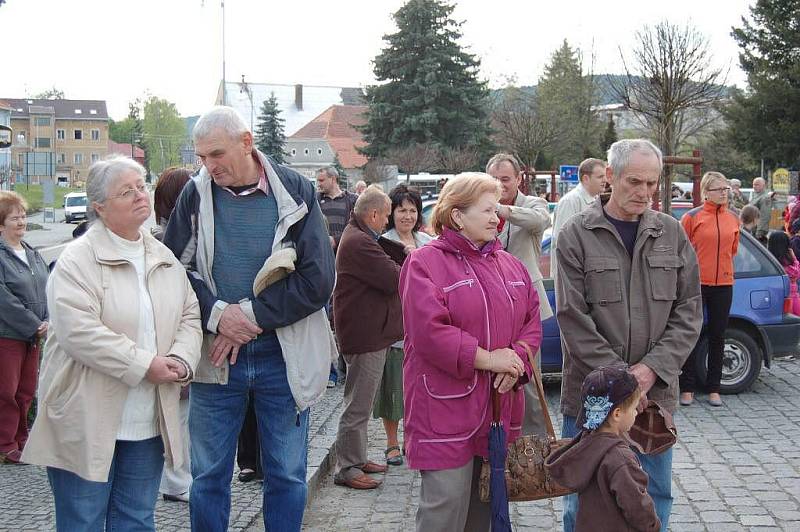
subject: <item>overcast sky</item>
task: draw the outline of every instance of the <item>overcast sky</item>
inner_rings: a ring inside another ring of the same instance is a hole
[[[70,99],[106,99],[111,118],[124,119],[129,101],[147,92],[174,102],[183,115],[199,114],[212,104],[222,75],[222,11],[219,0],[8,0],[0,9],[0,36],[5,54],[0,59],[0,97],[26,97],[56,85]],[[631,48],[636,30],[664,19],[675,23],[691,23],[709,38],[717,64],[730,68],[728,82],[743,87],[746,80],[738,65],[738,49],[730,34],[731,26],[740,24],[753,0],[672,0],[664,3],[647,0],[557,0],[550,2],[527,0],[462,0],[456,3],[455,19],[464,21],[462,43],[482,59],[482,74],[492,87],[504,86],[510,77],[520,84],[535,84],[550,56],[564,38],[582,51],[587,62],[594,55],[595,73],[622,72],[618,48]],[[383,46],[382,35],[396,31],[391,16],[405,0],[225,0],[227,80],[239,81],[243,73],[251,82],[343,86],[363,86],[374,82],[371,61]]]

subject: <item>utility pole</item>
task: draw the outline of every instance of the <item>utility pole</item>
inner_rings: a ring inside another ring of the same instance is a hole
[[[222,73],[223,101],[223,105],[227,105],[227,100],[226,95],[227,91],[226,86],[226,75],[225,52],[225,11],[224,0],[221,1],[222,17]]]

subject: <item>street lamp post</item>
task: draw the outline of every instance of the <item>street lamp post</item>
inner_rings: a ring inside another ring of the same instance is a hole
[[[29,185],[30,177],[28,165],[29,163],[29,153],[28,147],[24,133],[19,133],[17,136],[18,146],[24,146],[25,149],[24,154],[24,159],[25,163],[22,169],[25,177],[26,190],[29,190]]]

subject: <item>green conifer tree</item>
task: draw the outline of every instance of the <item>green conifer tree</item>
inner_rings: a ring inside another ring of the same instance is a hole
[[[273,158],[278,164],[284,164],[284,147],[286,140],[284,132],[284,120],[280,115],[276,97],[273,93],[268,99],[264,101],[261,107],[255,134],[256,144],[259,150],[263,153]]]
[[[380,84],[366,87],[366,100],[369,108],[366,114],[367,123],[360,128],[368,145],[362,151],[372,159],[385,155],[391,150],[406,147],[413,144],[424,144],[441,147],[484,147],[488,145],[490,131],[486,101],[488,94],[486,83],[478,78],[480,62],[475,56],[466,52],[458,42],[461,37],[460,24],[451,18],[454,6],[443,0],[410,0],[393,15],[398,28],[397,32],[384,37],[387,45],[374,61],[374,74]]]

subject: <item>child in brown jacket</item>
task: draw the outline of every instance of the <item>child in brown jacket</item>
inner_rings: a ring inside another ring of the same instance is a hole
[[[635,420],[641,392],[636,378],[621,367],[604,367],[591,372],[583,382],[581,393],[583,407],[576,423],[583,429],[570,443],[551,454],[544,463],[555,481],[578,492],[578,508],[575,530],[596,532],[649,531],[660,531],[660,521],[656,514],[653,501],[647,491],[648,478],[625,437]]]

